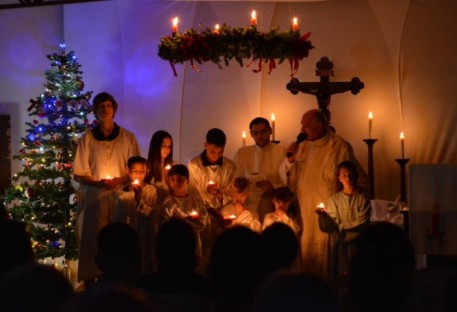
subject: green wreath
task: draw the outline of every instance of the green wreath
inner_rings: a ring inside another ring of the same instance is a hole
[[[264,61],[269,63],[269,74],[276,66],[276,61],[280,64],[286,59],[290,61],[292,76],[298,71],[299,61],[308,56],[310,49],[314,48],[309,40],[310,33],[301,35],[299,30],[293,31],[279,32],[277,27],[265,33],[257,31],[256,27],[240,28],[229,27],[224,24],[217,31],[207,28],[199,33],[193,28],[181,33],[176,32],[171,36],[161,38],[158,54],[160,58],[169,61],[175,76],[177,76],[175,65],[189,61],[192,67],[198,70],[194,63],[213,62],[221,68],[223,62],[227,67],[233,58],[243,67],[243,59],[251,60],[247,66],[257,61],[258,67],[253,72],[261,72]]]

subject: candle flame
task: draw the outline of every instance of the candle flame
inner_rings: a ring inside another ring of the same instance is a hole
[[[236,215],[232,214],[231,216],[230,214],[228,218],[233,220],[237,218]]]
[[[371,112],[368,113],[368,118],[371,119],[373,119],[373,113]]]
[[[399,137],[401,137],[399,138],[403,140],[405,137],[404,132],[401,132]]]
[[[275,115],[273,112],[271,115],[271,121],[275,121],[276,117],[275,119]]]
[[[256,12],[254,9],[251,14],[251,18],[254,19],[256,18]]]
[[[213,185],[215,184],[215,182],[211,180],[208,182],[208,184]]]
[[[169,164],[165,166],[166,171],[167,170],[170,170],[171,169],[171,165]]]
[[[133,182],[133,184],[138,185],[140,184],[139,180],[137,179],[136,178]]]
[[[220,25],[219,24],[215,24],[215,30],[219,30],[220,29]]]
[[[295,17],[292,19],[292,23],[295,25],[299,24],[298,23],[298,21],[297,17]]]
[[[245,139],[246,139],[247,136],[245,131],[243,131],[242,134],[242,138]]]
[[[108,173],[108,175],[106,175],[106,179],[111,179],[111,177]]]
[[[177,26],[179,21],[178,17],[175,17],[172,22],[173,27],[174,26]]]
[[[320,203],[316,206],[319,208],[325,208],[325,206],[323,202]]]

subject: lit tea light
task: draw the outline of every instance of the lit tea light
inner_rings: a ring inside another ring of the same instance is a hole
[[[317,208],[324,209],[325,209],[325,206],[323,202],[322,202],[318,204],[317,207]]]
[[[197,211],[193,210],[189,213],[189,216],[193,219],[195,219],[199,217],[199,215]]]

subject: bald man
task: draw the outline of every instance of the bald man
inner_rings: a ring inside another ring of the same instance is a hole
[[[305,113],[301,120],[301,131],[306,134],[306,140],[298,145],[294,141],[287,149],[288,153],[282,169],[287,173],[289,186],[297,196],[298,202],[303,223],[303,231],[301,237],[301,260],[304,270],[311,272],[325,278],[330,277],[331,268],[330,253],[333,244],[331,234],[324,233],[319,229],[318,218],[315,212],[317,205],[321,203],[325,204],[330,196],[337,191],[337,180],[336,169],[338,164],[346,159],[358,164],[361,179],[361,186],[366,186],[366,175],[356,159],[351,145],[341,137],[337,135],[330,129],[325,115],[316,108]]]

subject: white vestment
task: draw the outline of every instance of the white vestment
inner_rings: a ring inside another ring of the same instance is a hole
[[[331,243],[329,235],[320,231],[317,216],[315,212],[318,204],[327,202],[328,198],[336,192],[337,182],[336,169],[338,164],[343,161],[348,160],[358,163],[354,156],[353,150],[350,144],[342,138],[330,131],[322,138],[314,141],[305,141],[300,144],[294,163],[290,165],[285,159],[283,169],[288,171],[289,185],[298,198],[303,226],[303,230],[301,238],[301,260],[304,269],[322,277],[330,277],[330,255]],[[362,170],[359,170],[361,181],[366,180],[366,176]]]
[[[256,182],[267,180],[271,182],[274,188],[285,186],[286,181],[285,174],[283,178],[280,177],[279,169],[284,159],[286,152],[283,147],[270,141],[266,146],[262,147],[255,145],[241,147],[234,156],[234,160],[237,169],[236,176],[242,176],[250,179],[250,189],[249,200],[259,217],[260,221],[262,221],[265,214],[274,210],[270,202],[270,207],[259,207],[259,203],[263,193],[261,188],[256,186]]]

